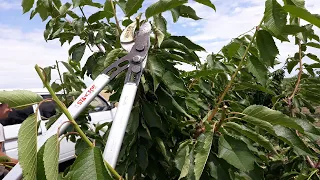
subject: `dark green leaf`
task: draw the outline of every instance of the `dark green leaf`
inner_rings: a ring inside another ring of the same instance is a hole
[[[73,20],[73,25],[76,33],[79,34],[81,34],[84,28],[84,22],[82,18],[78,19],[77,18],[74,22]]]
[[[104,6],[105,17],[108,18],[112,18],[114,16],[112,4],[111,6],[111,0],[106,0]]]
[[[85,150],[91,147],[82,139],[80,139],[76,141],[75,148],[75,154],[78,156]]]
[[[34,0],[22,0],[22,5],[21,5],[23,9],[23,13],[25,13],[29,11],[33,6],[34,2]]]
[[[145,146],[140,145],[138,148],[138,152],[137,156],[139,165],[143,171],[147,168],[149,163],[148,160],[148,153]]]
[[[204,48],[197,44],[196,44],[186,37],[184,36],[171,36],[170,39],[172,39],[180,43],[181,43],[188,48],[195,51],[207,51]]]
[[[152,55],[148,56],[147,67],[147,71],[148,69],[151,74],[153,79],[154,89],[155,92],[160,82],[160,79],[165,71],[165,70],[164,66],[159,58],[158,60],[156,56],[150,56]]]
[[[252,73],[257,79],[257,83],[258,82],[264,86],[265,86],[268,78],[268,70],[264,64],[255,57],[254,56],[250,56],[247,65],[248,71]]]
[[[277,1],[278,0],[267,0],[265,4],[266,9],[265,7],[264,19],[265,25],[271,32],[277,36],[280,36],[282,31],[285,26],[287,21],[286,20],[287,14],[282,7]]]
[[[215,154],[210,154],[209,159],[207,163],[210,170],[209,172],[210,172],[211,177],[212,177],[216,180],[222,179],[225,180],[231,180],[230,175],[228,171],[229,168],[230,170],[230,165],[225,161],[223,159],[219,159]]]
[[[295,120],[284,114],[283,114],[279,111],[273,110],[268,108],[264,106],[258,105],[254,105],[247,107],[242,113],[247,115],[242,119],[246,119],[247,117],[251,117],[264,121],[268,122],[274,125],[279,125],[295,129],[301,132],[304,132],[303,128],[295,122]]]
[[[138,106],[137,106],[133,108],[130,115],[129,120],[126,131],[128,134],[132,134],[136,133],[137,130],[139,126],[139,121],[140,115],[139,117],[140,110]]]
[[[296,152],[300,155],[307,155],[312,156],[312,152],[310,150],[304,143],[297,135],[295,131],[285,127],[279,125],[275,125],[274,128],[276,134],[279,138],[280,139],[288,144],[293,147]]]
[[[170,90],[174,91],[178,91],[185,92],[187,91],[187,89],[184,84],[183,80],[178,77],[170,71],[167,71],[163,74],[162,79],[162,80]]]
[[[53,0],[54,5],[58,6],[56,7],[59,8],[60,8],[62,4],[60,0]]]
[[[143,116],[145,120],[148,124],[150,127],[154,127],[159,129],[162,130],[162,122],[161,118],[156,111],[155,106],[152,104],[148,102],[144,101],[143,105],[142,103]]]
[[[88,18],[88,22],[91,23],[91,24],[100,20],[107,17],[107,13],[104,11],[99,11],[93,14]]]
[[[146,18],[149,18],[155,15],[166,11],[174,8],[188,2],[187,0],[160,0],[155,3],[151,5],[147,8],[145,12]]]
[[[103,161],[102,155],[100,150],[96,147],[92,148],[90,148],[84,151],[78,156],[73,164],[70,169],[66,177],[68,179],[73,180],[86,179],[90,176],[90,180],[111,180],[113,179],[108,172]]]
[[[264,30],[260,30],[257,34],[257,46],[259,50],[261,58],[265,61],[266,64],[273,67],[275,58],[279,53],[278,49],[274,41],[272,35],[271,37],[270,33]]]
[[[320,59],[316,56],[318,55],[311,54],[313,53],[308,53],[307,56],[311,59],[320,63]]]
[[[306,21],[320,28],[320,18],[315,15],[312,14],[307,10],[303,8],[292,5],[285,5],[283,9],[296,17],[298,17],[305,20]]]
[[[142,6],[142,4],[144,0],[128,0],[125,7],[126,16],[129,17],[136,13]]]
[[[229,128],[240,133],[241,134],[247,137],[253,141],[260,144],[262,146],[268,150],[272,152],[277,153],[273,146],[268,139],[267,139],[263,136],[247,128],[243,125],[240,125],[236,123],[232,122],[228,122],[224,124],[225,129],[226,128]]]
[[[320,49],[320,44],[312,42],[309,42],[305,45],[312,47]]]
[[[248,172],[254,169],[254,163],[256,160],[256,158],[252,152],[248,149],[247,145],[243,141],[239,140],[227,135],[221,135],[219,139],[219,143],[218,158],[222,158],[235,167],[243,171]]]
[[[179,7],[175,8],[178,13],[179,13],[179,16],[187,18],[190,18],[194,20],[198,20],[203,19],[197,16],[199,15],[197,15],[195,10],[191,7],[190,6],[180,5],[182,6],[177,6]]]
[[[161,105],[170,110],[176,110],[178,114],[179,113],[182,114],[191,119],[192,117],[188,114],[187,113],[176,101],[169,93],[162,88],[159,88],[157,91],[157,96],[162,98],[157,99]]]
[[[35,114],[31,114],[26,120],[24,120],[19,130],[18,137],[18,148],[19,146],[18,153],[18,157],[20,166],[22,167],[23,177],[26,180],[32,180],[36,179],[37,171],[36,173],[37,165],[37,118]]]
[[[59,162],[59,153],[60,149],[58,135],[54,135],[48,139],[45,145],[43,157],[45,171],[46,177],[49,180],[54,180],[58,179],[58,175],[59,169],[58,170]]]
[[[209,0],[194,0],[197,2],[207,6],[210,7],[216,11],[216,9],[214,5],[215,4],[211,4],[213,3]]]
[[[212,144],[213,138],[213,133],[209,131],[205,133],[200,135],[197,140],[197,142],[195,148],[195,169],[194,167],[195,176],[196,180],[199,180],[202,174],[210,152]]]
[[[293,58],[292,57],[291,61],[288,62],[287,65],[288,72],[291,73],[293,69],[299,62],[299,61]]]
[[[172,15],[173,21],[175,24],[178,20],[180,15],[178,10],[176,9],[172,9],[170,10]]]
[[[72,60],[78,62],[80,62],[83,56],[85,51],[86,45],[87,44],[84,43],[77,45],[72,53]]]

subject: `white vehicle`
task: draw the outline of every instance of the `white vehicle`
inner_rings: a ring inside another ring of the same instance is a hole
[[[4,148],[5,153],[12,158],[18,159],[18,144],[17,144],[19,128],[20,128],[22,122],[31,114],[35,112],[37,105],[34,105],[21,110],[14,110],[10,113],[8,118],[0,120],[3,125],[3,130],[5,139]],[[94,107],[93,111],[89,112],[89,122],[92,127],[94,127],[94,124],[101,124],[107,122],[111,122],[114,118],[117,108],[112,105],[105,99],[100,95],[99,95],[89,104]],[[59,163],[62,163],[71,160],[75,158],[75,143],[68,141],[64,138],[61,142],[60,147]],[[55,114],[55,106],[54,102],[45,102],[40,105],[38,113],[38,121],[42,117],[48,118]],[[28,90],[36,93],[43,97],[43,99],[51,98],[50,93],[45,89],[23,89]],[[38,140],[40,135],[48,130],[47,129],[45,123],[48,121],[46,120],[41,120],[38,135]],[[104,132],[108,128],[105,127],[100,134]],[[9,89],[4,91],[10,91]],[[0,92],[4,90],[0,90]],[[56,93],[59,95],[60,93]]]

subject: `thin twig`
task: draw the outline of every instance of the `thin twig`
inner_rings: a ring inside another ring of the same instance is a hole
[[[82,14],[85,19],[86,23],[87,22],[90,29],[93,30],[90,23],[89,22],[85,15],[82,7],[80,5],[79,7]],[[95,44],[99,50],[100,52],[104,52],[104,50],[97,44]]]
[[[65,134],[63,134],[63,137],[62,135],[59,141],[59,144],[63,139],[63,138],[67,137],[69,135],[73,135],[71,134],[78,135],[80,134],[77,132],[69,132]]]
[[[236,70],[232,76],[231,79],[223,92],[220,96],[220,97],[215,107],[215,108],[211,114],[208,118],[208,121],[211,121],[217,112],[219,107],[219,106],[223,100],[225,96],[231,87],[233,82],[235,79],[238,73],[242,67],[242,66],[247,55],[251,46],[252,45],[254,40],[257,35],[257,33],[260,27],[263,22],[264,18],[262,18],[262,19],[258,26],[257,27],[252,39],[247,47],[245,52]]]
[[[310,158],[309,156],[306,156],[307,161],[312,168],[315,168],[315,164],[314,163]]]
[[[122,32],[117,16],[116,13],[116,9],[114,5],[113,0],[110,0],[110,1],[114,15],[116,23],[119,33],[119,36]]]
[[[63,89],[64,97],[65,95],[65,100],[66,104],[68,104],[67,97],[66,87],[65,87],[61,74],[60,70],[57,59],[56,61],[56,63],[58,74],[60,79],[61,85]]]
[[[301,77],[303,72],[302,57],[302,53],[301,40],[298,41],[299,51],[299,68],[300,66],[299,71],[298,78],[296,84],[296,85],[292,94],[289,98],[289,102],[291,102],[291,101],[294,97],[297,92],[298,91],[301,80]],[[299,20],[300,22],[300,19]]]
[[[227,107],[225,104],[222,108],[222,113],[221,118],[215,127],[214,132],[217,132],[222,125],[226,118],[226,115]]]

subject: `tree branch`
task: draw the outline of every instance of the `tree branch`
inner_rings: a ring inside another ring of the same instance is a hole
[[[259,29],[263,22],[264,18],[262,18],[262,19],[258,26],[257,27],[255,32],[249,44],[246,49],[244,54],[236,70],[232,76],[231,79],[223,92],[220,96],[218,101],[216,105],[214,110],[213,110],[211,114],[208,118],[208,121],[211,121],[217,112],[219,108],[219,106],[223,100],[225,96],[231,87],[233,82],[234,82],[235,78],[242,67],[242,66],[252,44],[253,43]]]
[[[122,32],[118,19],[116,13],[116,9],[114,5],[113,0],[110,0],[110,1],[114,15],[117,27],[119,32],[119,37]]]
[[[226,113],[227,107],[225,104],[222,108],[222,113],[221,118],[217,125],[215,126],[214,131],[215,132],[217,132],[222,125],[226,118]]]
[[[296,84],[296,85],[292,94],[289,98],[289,102],[291,102],[291,101],[294,97],[297,92],[298,91],[301,80],[301,77],[303,72],[302,57],[302,52],[301,41],[300,39],[298,43],[299,49],[299,69],[298,78]]]

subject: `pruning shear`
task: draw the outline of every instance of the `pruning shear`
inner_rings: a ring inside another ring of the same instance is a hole
[[[129,118],[140,80],[147,61],[148,53],[150,46],[151,23],[146,22],[141,25],[136,33],[136,23],[134,22],[128,26],[122,33],[120,37],[121,46],[129,53],[112,64],[108,67],[94,80],[92,84],[85,89],[81,94],[67,109],[75,120],[79,115],[102,90],[108,83],[120,73],[125,70],[127,70],[125,82],[120,98],[118,106],[103,154],[103,158],[114,168],[116,164]],[[62,134],[71,123],[65,123],[68,119],[63,113],[50,128],[43,134],[39,137],[37,144],[37,151],[41,148],[48,139],[57,133],[59,128]],[[20,180],[22,177],[22,170],[19,163],[5,176],[4,180]]]

